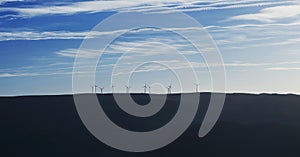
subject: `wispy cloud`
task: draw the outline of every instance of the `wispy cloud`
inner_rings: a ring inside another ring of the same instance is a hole
[[[28,77],[51,76],[55,76],[59,75],[64,76],[70,76],[74,74],[72,66],[57,67],[46,69],[42,69],[38,67],[32,67],[31,69],[21,70],[11,68],[6,70],[0,69],[2,71],[8,71],[6,72],[0,72],[0,78],[23,77]],[[223,65],[217,64],[209,66],[224,66],[228,68],[243,68],[241,69],[229,69],[227,70],[242,71],[244,72],[249,70],[244,68],[257,67],[262,70],[273,71],[283,71],[300,70],[300,67],[269,67],[275,64],[267,63],[226,63]],[[195,68],[207,68],[207,64],[203,63],[195,62],[191,62],[188,64],[179,62],[178,60],[170,60],[166,61],[159,61],[159,63],[164,64],[172,64],[172,70],[182,70],[189,69],[191,66]],[[148,64],[133,72],[137,73],[156,71],[164,71],[169,69],[156,64]],[[115,64],[107,64],[105,65],[99,65],[100,70],[97,71],[102,73],[106,72],[111,72]],[[123,69],[119,69],[112,75],[116,76],[121,75],[127,75],[129,71],[126,67],[121,68]],[[92,71],[87,71],[80,73],[83,76],[94,73]],[[134,62],[133,65],[138,65],[142,64],[142,62]],[[280,66],[280,63],[276,64]],[[89,70],[90,68],[85,67]],[[289,64],[288,62],[284,64]]]
[[[0,78],[11,77],[19,77],[32,76],[36,76],[40,74],[36,73],[0,73]]]
[[[232,17],[228,18],[231,20],[254,20],[262,22],[275,22],[279,20],[290,18],[299,18],[300,12],[300,4],[298,3],[293,5],[278,6],[265,8],[261,10],[260,11],[259,13],[249,14],[245,14]]]
[[[5,31],[0,32],[0,41],[19,40],[41,40],[62,39],[76,39],[95,38],[101,36],[106,36],[115,34],[120,33],[130,32],[131,33],[138,33],[141,31],[163,31],[151,28],[142,28],[140,29],[129,29],[123,30],[125,29],[120,29],[109,31],[80,31],[76,32],[68,31],[46,31],[42,32],[34,31],[17,31],[3,32]],[[174,31],[187,31],[189,32],[203,30],[202,28],[192,27],[188,27],[186,28],[166,28],[163,30]]]
[[[20,16],[27,17],[37,16],[41,15],[62,14],[73,14],[83,12],[91,13],[107,11],[129,11],[166,12],[166,10],[161,10],[161,7],[165,7],[169,9],[169,11],[183,11],[187,12],[194,11],[201,11],[212,10],[240,8],[251,7],[257,7],[273,5],[277,5],[288,4],[295,1],[274,2],[270,1],[246,0],[242,1],[224,0],[202,1],[196,0],[167,0],[163,1],[157,0],[140,0],[136,1],[118,0],[112,1],[89,1],[75,2],[71,3],[69,2],[62,5],[61,1],[58,6],[56,3],[38,6],[17,8],[4,7],[0,11],[11,11],[18,12]]]
[[[218,45],[223,48],[230,49],[239,50],[243,50],[252,48],[257,47],[265,47],[269,46],[270,47],[290,45],[299,45],[300,27],[300,20],[290,20],[274,23],[260,23],[258,24],[249,22],[249,24],[241,24],[235,25],[231,23],[225,26],[219,25],[221,26],[206,26],[207,30],[211,33],[215,40]]]
[[[80,32],[62,31],[42,32],[23,31],[13,32],[0,32],[0,41],[19,40],[42,40],[61,39],[79,39],[90,38],[94,38],[98,36],[101,36],[113,34],[119,31],[125,31],[123,30],[117,30],[115,31],[100,32],[98,31],[84,31]]]
[[[269,45],[270,46],[282,45],[295,44],[299,43],[299,38],[295,37],[299,35],[300,21],[294,21],[292,22],[281,23],[261,24],[244,24],[238,25],[216,26],[207,26],[203,28],[206,29],[213,35],[214,39],[218,45],[222,47],[222,46],[226,45],[225,48],[240,49],[244,49],[248,47],[257,47]],[[119,30],[102,32],[96,31],[84,31],[78,32],[64,31],[42,32],[23,31],[9,32],[0,32],[0,41],[17,40],[42,40],[63,39],[67,40],[70,39],[74,39],[95,38],[101,36],[107,36],[122,32],[140,33],[140,31],[158,31],[154,29],[150,28],[142,28],[144,29],[132,30]],[[158,38],[151,41],[144,42],[146,41],[141,41],[125,43],[119,42],[112,45],[111,44],[111,48],[115,50],[115,52],[119,50],[120,52],[129,51],[143,52],[143,49],[141,46],[147,47],[152,47],[155,42],[163,42],[176,48],[190,47],[190,45],[180,43],[179,39],[171,41],[167,39],[162,39]],[[194,31],[201,31],[202,28],[189,27],[187,28],[169,28],[165,30],[172,31],[184,31],[193,34]],[[59,52],[65,55],[74,56],[69,52]],[[189,50],[185,49],[185,53],[195,53],[195,51]],[[203,52],[210,52],[209,48],[202,48]],[[239,44],[238,47],[235,45]]]
[[[292,39],[288,39],[285,41],[279,42],[271,44],[272,45],[278,45],[276,46],[280,45],[284,45],[295,44],[299,44],[300,42],[300,38],[290,38]]]
[[[75,73],[76,72],[70,71],[60,71],[56,72],[49,72],[33,73],[2,73],[0,74],[0,78],[4,78],[19,77],[31,77],[48,76],[55,76],[59,75],[64,76],[73,76],[71,75]],[[92,74],[92,72],[84,71],[86,72],[80,72],[80,74],[85,75]]]
[[[89,71],[73,72],[73,63],[71,62],[66,62],[62,63],[55,63],[47,64],[36,66],[32,66],[14,67],[10,68],[0,69],[0,78],[24,77],[31,77],[50,76],[72,76],[72,74],[77,73],[82,74],[82,76],[89,75],[90,75],[95,71]],[[97,71],[101,71],[103,73],[109,72],[111,71],[114,64],[106,64],[98,67]],[[78,68],[91,69],[90,65],[85,65],[87,66],[81,66]]]
[[[99,52],[99,50],[90,50],[86,49],[84,50],[80,50],[80,54],[79,52],[78,54],[79,50],[77,49],[63,49],[65,50],[61,50],[57,52],[56,53],[56,54],[64,57],[75,58],[76,56],[86,58],[94,58],[98,56]]]
[[[264,70],[275,71],[287,71],[296,70],[300,70],[300,67],[270,67],[272,68],[267,68]]]
[[[0,4],[3,4],[7,2],[21,2],[26,0],[0,0]]]
[[[266,7],[274,5],[284,5],[292,3],[292,1],[279,2],[261,1],[255,1],[248,0],[250,1],[224,1],[214,2],[210,4],[204,5],[199,5],[196,3],[192,3],[187,5],[183,5],[172,7],[168,7],[168,9],[163,9],[160,7],[154,7],[154,6],[142,8],[140,7],[137,9],[131,9],[127,11],[130,11],[148,12],[151,13],[161,13],[180,12],[195,12],[204,11],[219,10],[236,9],[240,8],[259,7]]]

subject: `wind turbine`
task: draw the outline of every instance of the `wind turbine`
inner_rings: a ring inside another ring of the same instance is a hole
[[[198,90],[199,84],[195,83],[194,82],[196,92],[197,94]]]
[[[115,86],[113,85],[111,85],[112,91],[113,94],[114,92],[114,90]]]
[[[132,88],[128,85],[129,86],[125,85],[126,89],[126,93],[129,93],[129,89]]]
[[[104,87],[99,87],[100,89],[101,95],[103,92]]]
[[[150,85],[148,86],[149,94],[151,93],[151,86]]]
[[[145,82],[143,87],[144,89],[144,93],[146,93],[147,89],[147,84]]]
[[[91,86],[92,90],[92,93],[94,93],[94,86]]]
[[[167,85],[168,94],[172,94],[171,93],[172,84],[171,83],[168,87]]]
[[[99,86],[95,85],[94,86],[95,93],[97,93],[97,87]]]

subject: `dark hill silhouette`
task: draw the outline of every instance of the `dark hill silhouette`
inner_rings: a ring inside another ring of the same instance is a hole
[[[90,134],[81,121],[75,108],[74,101],[71,95],[51,96],[38,96],[0,97],[1,133],[0,152],[1,156],[18,156],[41,157],[65,156],[80,157],[84,156],[91,157],[97,157],[101,156],[108,157],[124,156],[133,157],[133,156],[140,157],[168,156],[173,157],[192,156],[215,157],[219,156],[238,157],[300,157],[300,96],[294,95],[278,95],[262,94],[258,95],[246,94],[227,94],[226,100],[223,111],[219,120],[212,131],[208,135],[203,138],[198,138],[197,134],[208,105],[210,98],[210,93],[201,93],[200,103],[198,113],[189,129],[178,139],[166,147],[154,151],[143,153],[130,153],[117,150],[107,146],[99,141]],[[127,115],[118,108],[110,94],[97,95],[103,103],[103,108],[112,120],[120,126],[131,130],[140,131],[152,130],[161,126],[168,122],[176,112],[180,98],[180,94],[173,94],[168,96],[167,102],[160,112],[153,116],[145,118],[137,118]],[[132,94],[133,99],[142,105],[149,100],[149,96],[145,94]]]

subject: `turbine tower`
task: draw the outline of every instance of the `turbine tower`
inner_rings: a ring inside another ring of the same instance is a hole
[[[167,85],[168,94],[172,94],[171,93],[172,84],[171,83],[168,87]]]
[[[150,85],[148,86],[149,94],[151,93],[151,86]]]
[[[100,89],[101,95],[103,92],[104,87],[99,87]]]
[[[94,86],[95,93],[97,93],[97,87],[99,86],[95,85]]]
[[[147,84],[145,82],[143,87],[144,89],[144,93],[148,92],[147,91]]]
[[[196,93],[198,93],[198,90],[199,84],[196,83],[194,84],[195,86]]]
[[[92,93],[94,93],[94,86],[91,86],[92,90]]]
[[[114,92],[114,90],[115,86],[113,85],[111,85],[112,91],[113,94]]]
[[[129,89],[132,88],[128,85],[125,85],[126,91],[126,93],[129,93]]]

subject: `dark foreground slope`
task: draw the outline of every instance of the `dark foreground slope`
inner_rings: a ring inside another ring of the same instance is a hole
[[[213,130],[208,135],[203,138],[198,138],[197,134],[210,98],[210,93],[202,93],[198,113],[191,126],[179,139],[167,146],[161,149],[144,153],[130,153],[116,150],[103,144],[91,135],[83,125],[77,113],[72,96],[37,96],[0,98],[0,115],[1,119],[0,142],[0,156],[19,156],[42,157],[67,156],[108,157],[123,156],[150,157],[168,156],[172,157],[193,156],[213,157],[217,156],[240,157],[300,157],[300,96],[292,95],[270,95],[228,94],[224,108],[220,118]],[[152,130],[161,126],[168,122],[177,110],[180,95],[170,95],[164,108],[158,113],[151,117],[140,119],[130,116],[122,112],[116,105],[111,95],[99,95],[100,101],[104,103],[103,107],[112,120],[120,126],[131,130],[140,131]],[[133,97],[138,103],[145,104],[149,99],[148,95],[138,94],[134,94]]]

